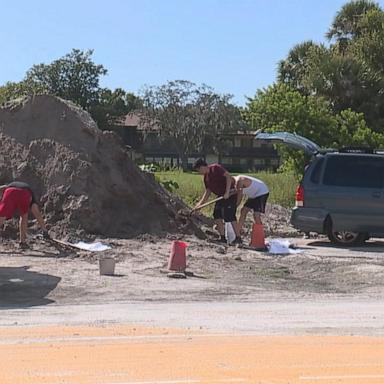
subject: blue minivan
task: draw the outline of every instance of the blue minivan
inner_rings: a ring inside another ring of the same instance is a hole
[[[344,245],[357,245],[372,237],[384,237],[384,152],[365,148],[348,148],[337,150],[322,150],[318,145],[307,139],[295,134],[284,132],[267,133],[259,132],[254,138],[281,143],[303,150],[312,156],[312,160],[306,168],[302,179],[296,191],[296,205],[292,210],[291,222],[294,227],[303,232],[315,232],[321,234],[326,234],[332,243]]]

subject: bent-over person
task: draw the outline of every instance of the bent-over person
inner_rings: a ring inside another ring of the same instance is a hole
[[[262,224],[261,215],[265,213],[266,202],[267,202],[269,195],[269,190],[266,184],[261,180],[254,177],[249,176],[245,175],[239,175],[234,177],[236,189],[238,194],[237,197],[238,198],[237,205],[239,205],[241,201],[243,196],[248,197],[246,201],[240,212],[239,225],[239,229],[240,233],[241,233],[247,216],[249,212],[253,211],[254,223],[257,224]]]
[[[39,208],[34,194],[30,186],[26,183],[19,181],[15,181],[5,185],[0,186],[0,193],[2,193],[2,197],[0,201],[0,228],[2,228],[5,220],[7,219],[11,219],[17,211],[20,217],[19,225],[20,247],[26,247],[26,239],[28,223],[28,215],[29,209],[36,219],[43,232],[43,236],[47,238],[49,235],[43,218]]]

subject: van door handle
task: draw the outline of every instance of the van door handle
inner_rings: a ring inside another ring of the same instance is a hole
[[[376,198],[380,198],[381,196],[381,192],[373,192],[372,195],[372,197]]]

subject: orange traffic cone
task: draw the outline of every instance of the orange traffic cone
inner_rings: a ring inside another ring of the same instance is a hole
[[[187,243],[180,241],[172,241],[172,243],[170,255],[168,263],[168,270],[172,271],[183,272],[185,271],[186,267],[186,249],[188,245]]]
[[[264,249],[266,248],[265,241],[264,229],[262,224],[258,224],[254,223],[252,229],[251,239],[250,246],[254,248],[260,249]]]

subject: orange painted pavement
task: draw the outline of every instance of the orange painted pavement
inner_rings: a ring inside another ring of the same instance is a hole
[[[289,384],[298,383],[307,384],[384,383],[384,338],[351,336],[266,336],[219,334],[190,330],[110,325],[106,326],[70,327],[22,327],[0,328],[0,384],[155,384],[232,383]]]

